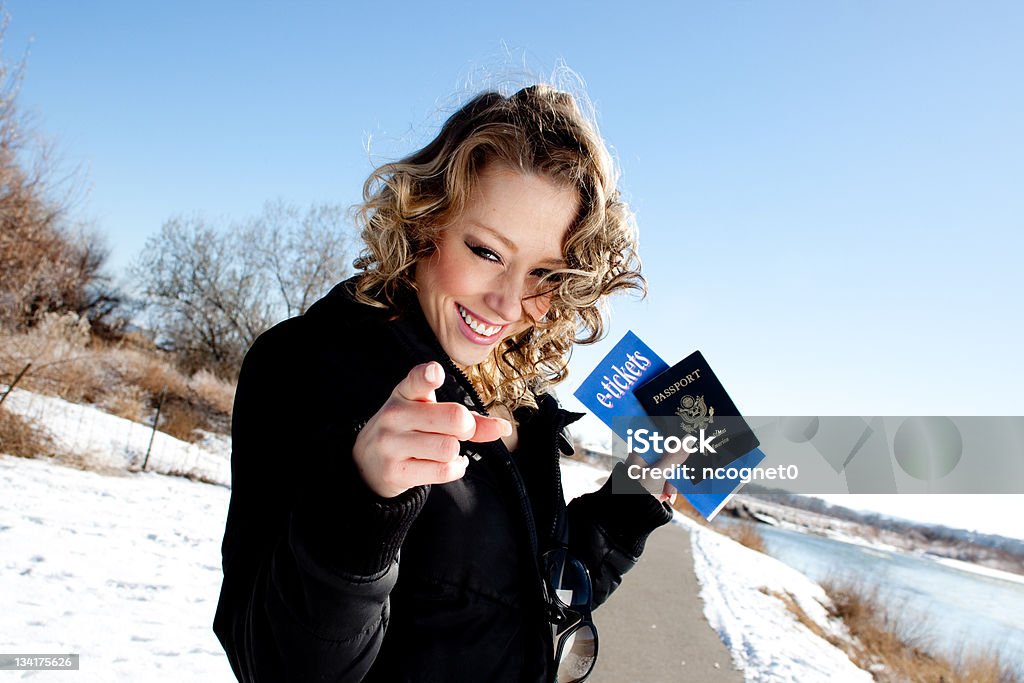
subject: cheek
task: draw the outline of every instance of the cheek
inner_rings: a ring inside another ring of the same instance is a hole
[[[473,293],[473,285],[474,279],[467,263],[463,260],[449,256],[442,258],[442,265],[438,273],[438,285],[445,294],[456,296],[465,296]]]
[[[526,299],[523,303],[524,311],[535,320],[541,320],[551,307],[551,296],[541,296]]]
[[[464,276],[464,266],[453,257],[452,249],[441,247],[431,255],[421,268],[418,279],[419,283],[427,288],[431,294],[450,295],[462,293]]]

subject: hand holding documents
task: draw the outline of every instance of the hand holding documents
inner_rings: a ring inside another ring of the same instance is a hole
[[[663,478],[680,492],[709,521],[742,485],[740,475],[728,476],[739,468],[756,466],[764,458],[757,439],[700,352],[695,352],[671,368],[634,334],[629,331],[581,385],[575,395],[621,438],[630,452],[641,455],[651,468],[630,467],[630,476]]]

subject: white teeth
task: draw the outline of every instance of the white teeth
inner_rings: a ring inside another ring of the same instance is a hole
[[[502,326],[490,326],[482,323],[471,316],[465,308],[458,306],[458,309],[463,319],[474,332],[483,336],[492,336],[501,330]]]

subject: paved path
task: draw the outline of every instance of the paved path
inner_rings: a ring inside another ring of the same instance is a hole
[[[624,577],[622,585],[595,614],[600,640],[599,662],[587,683],[681,683],[691,681],[703,683],[743,683],[743,673],[733,669],[729,653],[703,616],[703,603],[698,595],[699,587],[694,571],[689,532],[673,524],[653,532],[639,564]]]

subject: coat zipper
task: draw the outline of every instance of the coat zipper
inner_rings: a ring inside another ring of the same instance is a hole
[[[560,411],[556,418],[552,431],[553,475],[556,485],[554,505],[553,509],[555,513],[552,519],[552,524],[549,538],[556,539],[560,543],[568,544],[568,529],[562,538],[558,533],[559,520],[564,518],[564,524],[568,525],[567,515],[558,514],[565,505],[560,469],[561,450],[558,441],[564,425],[565,417]]]
[[[546,604],[548,600],[548,590],[540,562],[538,534],[530,500],[520,471],[504,442],[499,439],[495,447],[509,471],[515,485],[521,510],[526,517],[536,588]],[[456,378],[460,378],[462,386],[473,400],[474,406],[486,417],[488,412],[483,405],[482,400],[466,374],[439,348],[440,356]],[[554,643],[550,628],[546,626],[541,633],[549,653],[553,651]],[[544,667],[546,679],[551,682],[555,681],[555,669],[550,660]],[[558,467],[559,450],[557,441],[559,429],[554,431],[554,464]],[[556,499],[552,524],[552,534],[557,527],[560,508]],[[556,495],[563,497],[560,478],[560,474],[555,471]],[[555,423],[565,418],[561,414]]]
[[[532,508],[521,473],[504,442],[498,439],[495,448],[502,456],[502,460],[510,472],[515,485],[519,503],[525,515],[529,534],[529,540],[538,577],[543,581],[538,559],[539,555],[539,543],[535,519],[532,512]],[[474,403],[474,407],[484,416],[489,415],[478,393],[466,374],[458,367],[442,349],[438,348],[441,357],[448,368],[457,379],[461,379],[462,388],[467,391]]]
[[[526,519],[537,588],[541,596],[548,596],[548,591],[540,562],[538,534],[532,508],[522,475],[504,442],[499,439],[495,447],[509,471],[515,485],[520,507]],[[554,476],[556,484],[551,536],[556,533],[559,519],[566,516],[559,513],[565,501],[559,469],[560,450],[558,446],[558,438],[566,416],[560,412],[555,420],[552,436]],[[476,409],[484,416],[489,415],[478,393],[466,374],[457,367],[436,340],[434,345],[439,357],[471,398]],[[553,638],[550,633],[550,629],[544,628],[544,639],[550,652],[553,647]],[[550,661],[544,668],[549,681],[555,681],[554,669]],[[568,518],[564,522],[568,526]]]

